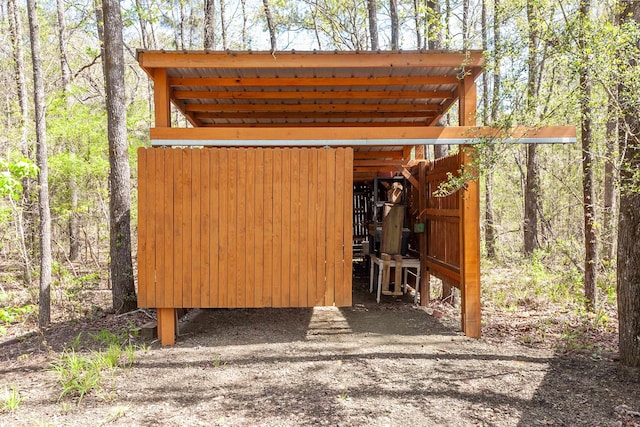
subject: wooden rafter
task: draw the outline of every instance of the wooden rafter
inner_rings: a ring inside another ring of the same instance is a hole
[[[319,104],[280,104],[276,105],[266,104],[222,104],[218,103],[192,104],[186,104],[184,108],[186,112],[220,112],[224,111],[247,112],[247,113],[260,111],[275,112],[282,112],[286,111],[299,112],[370,112],[374,113],[399,112],[440,112],[441,106],[437,104],[429,104],[425,103],[417,104],[410,103],[396,104],[347,104],[343,103]]]
[[[173,94],[174,99],[217,99],[252,100],[334,100],[339,100],[378,99],[382,100],[389,99],[448,99],[453,98],[453,91],[440,91],[426,90],[424,91],[277,91],[273,92],[257,91],[174,91]]]
[[[203,120],[208,119],[284,119],[288,118],[305,119],[340,119],[363,118],[369,118],[373,119],[380,118],[431,118],[436,115],[436,111],[409,111],[405,112],[397,111],[334,111],[322,112],[312,111],[249,111],[245,112],[231,111],[221,111],[217,112],[209,112],[203,113],[197,112],[193,114],[194,118]]]
[[[169,86],[188,87],[326,87],[359,86],[373,87],[378,86],[435,85],[458,84],[458,77],[454,76],[402,76],[396,77],[390,76],[388,77],[315,77],[309,78],[297,77],[267,78],[263,77],[251,78],[239,77],[235,78],[215,77],[173,77],[168,79]]]

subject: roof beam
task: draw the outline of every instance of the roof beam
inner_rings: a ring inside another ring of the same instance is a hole
[[[255,123],[240,123],[236,124],[224,123],[214,123],[200,122],[199,126],[211,128],[221,128],[223,129],[232,127],[239,128],[260,128],[264,129],[273,128],[286,128],[290,127],[305,128],[322,128],[329,127],[340,128],[385,127],[406,127],[427,126],[429,119],[426,118],[421,121],[416,119],[411,121],[373,121],[365,122],[361,121],[353,122],[325,121],[301,122],[293,125],[289,122]]]
[[[355,54],[351,52],[329,52],[302,53],[284,52],[280,53],[262,52],[174,52],[138,51],[138,61],[143,68],[215,68],[219,69],[228,68],[316,68],[364,68],[379,67],[383,68],[440,67],[480,67],[483,62],[482,51],[454,52],[435,51],[425,52],[359,52]]]
[[[304,78],[300,77],[284,78],[251,78],[197,77],[193,78],[185,77],[177,77],[169,78],[169,86],[218,87],[306,87],[310,86],[317,87],[326,86],[330,87],[343,86],[398,86],[459,84],[458,76],[402,76],[396,77],[390,76],[388,77],[322,77]]]
[[[184,106],[184,111],[189,112],[207,112],[211,113],[225,111],[245,112],[260,111],[278,112],[287,111],[291,111],[300,112],[304,111],[317,112],[337,112],[354,111],[363,112],[367,111],[374,112],[413,111],[434,112],[438,113],[442,110],[439,104],[414,103],[398,104],[382,104],[378,103],[372,104],[349,104],[345,103],[337,104],[248,104],[197,104],[189,103]]]
[[[312,131],[303,126],[271,127],[260,126],[244,127],[230,125],[225,127],[180,128],[151,128],[150,135],[153,145],[200,145],[223,146],[328,146],[364,146],[438,144],[476,144],[482,139],[499,138],[499,143],[571,143],[576,141],[576,129],[572,126],[555,126],[540,128],[517,127],[507,130],[489,127],[436,127],[416,126],[398,127],[348,126],[342,127],[336,126],[318,127]]]
[[[231,112],[225,111],[219,112],[206,112],[202,113],[198,112],[194,113],[193,117],[197,119],[209,119],[213,120],[218,119],[316,119],[338,119],[361,118],[430,118],[436,115],[436,111],[392,111],[334,111],[324,112],[310,111],[306,112],[302,111],[255,111],[239,112],[235,111]]]
[[[451,91],[275,91],[271,92],[261,91],[173,91],[173,99],[227,99],[254,100],[267,99],[271,100],[286,99],[303,100],[326,99],[452,99],[455,93]]]

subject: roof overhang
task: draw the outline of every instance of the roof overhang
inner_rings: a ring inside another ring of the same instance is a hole
[[[138,51],[139,64],[154,81],[157,90],[166,91],[164,103],[170,102],[196,127],[393,127],[434,126],[439,119],[461,96],[461,84],[474,80],[482,72],[483,56],[481,51],[456,52],[444,51],[383,52],[206,52],[172,52]]]
[[[506,130],[475,126],[477,97],[475,80],[482,73],[483,55],[481,51],[341,52],[290,52],[138,51],[139,64],[154,81],[155,128],[150,131],[153,146],[354,146],[356,177],[367,178],[381,171],[395,171],[410,160],[412,146],[427,144],[473,144],[484,141],[527,143],[575,143],[576,127],[515,128]],[[454,105],[458,106],[458,126],[437,127],[439,120]],[[180,122],[172,114],[171,104],[188,120],[187,127],[171,127]]]

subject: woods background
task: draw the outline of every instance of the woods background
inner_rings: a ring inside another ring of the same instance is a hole
[[[576,125],[582,143],[563,145],[505,145],[498,141],[480,141],[480,171],[484,194],[483,251],[486,265],[529,265],[551,276],[556,286],[549,292],[566,293],[592,313],[616,305],[616,251],[619,233],[628,238],[620,242],[633,253],[639,253],[637,229],[618,230],[619,198],[622,194],[623,219],[637,217],[639,176],[638,114],[640,107],[639,39],[640,3],[635,1],[469,0],[426,1],[422,0],[217,0],[191,1],[135,0],[120,3],[121,25],[104,14],[118,2],[56,0],[28,4],[5,0],[0,4],[0,97],[3,103],[0,136],[0,283],[17,282],[30,294],[25,306],[42,300],[46,239],[51,238],[53,301],[81,313],[76,296],[85,289],[107,287],[117,273],[107,267],[116,257],[114,238],[124,235],[108,225],[120,220],[108,198],[127,185],[131,186],[131,230],[136,231],[136,148],[149,145],[148,130],[152,125],[153,102],[150,81],[135,61],[136,49],[181,49],[279,50],[347,50],[480,49],[486,52],[486,70],[479,82],[479,125],[512,126]],[[119,166],[129,180],[109,180],[117,147],[109,145],[108,116],[109,60],[114,60],[110,38],[122,28],[123,93],[123,105],[126,110],[126,133],[119,132],[130,164]],[[638,262],[631,254],[628,281],[635,284],[624,300],[638,305]],[[429,155],[441,157],[450,147],[436,147]],[[455,109],[442,120],[457,123]],[[47,182],[50,208],[42,203]],[[132,282],[131,270],[124,268],[122,276]],[[51,231],[45,227],[51,212]],[[38,93],[44,103],[38,110]],[[175,113],[174,120],[185,120]]]

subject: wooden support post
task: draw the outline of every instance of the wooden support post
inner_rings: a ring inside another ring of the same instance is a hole
[[[460,192],[460,248],[461,252],[460,261],[461,281],[460,285],[462,305],[462,328],[466,336],[479,338],[481,334],[481,304],[480,281],[480,212],[479,203],[480,197],[478,179],[467,182],[466,190]],[[476,126],[476,86],[472,76],[467,75],[460,84],[459,93],[460,126]],[[462,146],[459,155],[460,163],[463,168],[468,167],[475,158],[475,149],[471,146]]]
[[[430,274],[427,265],[428,248],[427,245],[427,228],[425,225],[425,230],[419,234],[419,246],[420,268],[421,273],[420,278],[419,290],[420,296],[420,306],[428,306],[430,299]],[[422,161],[419,165],[419,199],[418,197],[419,212],[424,212],[427,207],[427,193],[426,168],[426,162]],[[426,219],[421,217],[417,219],[426,224]],[[421,153],[424,157],[424,145]]]
[[[155,121],[155,128],[166,128],[171,127],[171,112],[170,89],[168,82],[166,71],[164,68],[159,68],[154,71],[154,99]]]
[[[467,336],[477,338],[481,336],[481,303],[480,280],[480,217],[479,200],[480,196],[478,179],[467,183],[467,187],[461,196],[461,254],[461,278],[463,330]],[[470,146],[463,146],[460,155],[464,165],[471,162],[474,148]]]
[[[158,335],[160,339],[162,346],[174,345],[176,336],[177,326],[176,310],[173,308],[158,308],[157,311]]]

